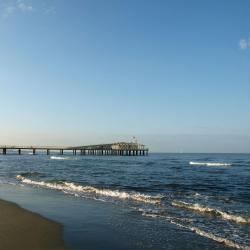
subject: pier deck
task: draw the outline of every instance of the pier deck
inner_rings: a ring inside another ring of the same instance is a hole
[[[0,154],[6,155],[9,150],[16,150],[17,154],[21,155],[23,151],[32,151],[32,154],[35,155],[39,152],[45,151],[48,156],[52,151],[58,151],[60,155],[62,155],[68,151],[73,153],[73,155],[106,155],[129,156],[144,156],[148,155],[149,149],[145,147],[145,145],[140,144],[136,143],[132,143],[118,142],[119,143],[101,144],[94,145],[76,146],[69,147],[51,146],[30,146],[4,145],[0,146]]]

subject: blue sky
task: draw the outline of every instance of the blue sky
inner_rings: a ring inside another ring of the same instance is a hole
[[[150,146],[154,151],[183,152],[250,152],[250,2],[246,0],[205,1],[115,0],[78,0],[71,1],[61,0],[0,0],[0,144],[80,144],[122,140],[131,140],[132,136],[137,136],[140,141]]]

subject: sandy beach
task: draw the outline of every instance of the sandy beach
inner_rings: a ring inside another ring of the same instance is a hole
[[[36,250],[49,249],[61,250],[68,249],[64,246],[63,235],[63,226],[58,223],[52,221],[32,212],[26,210],[13,203],[0,200],[0,249],[11,250],[15,249]]]

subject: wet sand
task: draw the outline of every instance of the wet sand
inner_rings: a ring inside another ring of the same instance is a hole
[[[63,237],[63,226],[60,224],[47,219],[39,215],[32,212],[26,210],[13,203],[0,200],[0,249],[11,250],[15,249],[36,250],[63,250],[67,249],[64,244]]]

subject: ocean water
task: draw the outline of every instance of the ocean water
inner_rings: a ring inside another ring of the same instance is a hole
[[[59,211],[60,217],[66,228],[71,225],[71,234],[66,235],[68,244],[74,249],[82,249],[82,244],[88,243],[84,249],[103,249],[118,246],[122,249],[224,249],[228,248],[243,249],[250,249],[250,154],[150,154],[144,157],[92,156],[74,156],[70,154],[61,156],[54,154],[50,156],[44,155],[15,155],[14,151],[7,155],[0,155],[0,179],[1,187],[0,198],[11,198],[11,191],[6,191],[11,185],[15,190],[15,197],[19,193],[31,193],[36,201],[41,201],[40,206],[48,207],[56,200],[61,204],[67,204],[67,209]],[[76,232],[86,231],[86,220],[93,233],[86,239]],[[112,236],[106,232],[120,233],[117,239],[107,239]],[[98,210],[98,216],[92,216],[91,211]],[[100,232],[100,219],[105,229]],[[99,227],[93,227],[93,220],[98,223]],[[53,197],[50,202],[46,202],[47,197]],[[86,209],[90,211],[87,220],[86,217]],[[50,216],[56,218],[56,211]],[[94,235],[98,235],[98,245]]]

